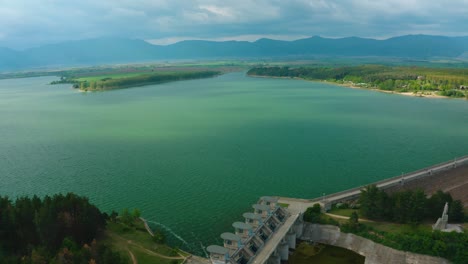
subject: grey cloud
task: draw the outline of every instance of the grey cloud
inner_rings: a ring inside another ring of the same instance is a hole
[[[70,1],[38,0],[6,0],[0,6],[0,46],[18,48],[75,39],[115,36],[146,39],[175,38],[182,36],[189,38],[213,38],[218,39],[241,35],[320,35],[332,37],[358,36],[367,37],[384,37],[405,34],[418,33],[448,35],[468,35],[467,24],[468,0],[453,0],[449,2],[421,0],[292,0],[197,0],[193,1],[181,0],[85,0],[74,2]]]

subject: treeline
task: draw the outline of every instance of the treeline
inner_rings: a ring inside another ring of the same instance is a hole
[[[461,89],[468,84],[468,69],[451,69],[443,68],[439,69],[418,67],[395,67],[379,65],[362,65],[358,66],[334,67],[299,67],[295,68],[285,67],[257,67],[247,71],[247,75],[298,78],[313,80],[324,80],[343,84],[350,84],[365,88],[374,88],[384,90],[402,92],[413,92],[436,91],[442,95],[454,97],[468,97],[468,93]]]
[[[441,217],[446,201],[449,205],[449,211],[448,213],[450,222],[463,222],[465,217],[462,204],[460,200],[453,200],[450,194],[439,191],[434,194],[428,199],[423,190],[409,190],[388,194],[384,191],[379,189],[374,185],[370,185],[361,191],[359,202],[361,215],[369,219],[376,220],[395,221],[393,222],[412,224],[419,224],[425,220],[434,221]]]
[[[90,203],[87,198],[78,196],[72,193],[47,196],[42,199],[36,196],[30,197],[21,197],[13,201],[6,197],[0,196],[0,257],[1,263],[110,263],[127,263],[127,260],[103,244],[95,241],[99,231],[104,229],[107,217],[106,213],[101,213],[99,209]]]
[[[58,84],[69,84],[67,83],[75,84],[78,82],[72,79],[70,79],[66,77],[62,76],[61,78],[60,76],[60,80],[54,81],[53,81],[49,84],[53,85]]]
[[[167,82],[173,81],[204,78],[213,77],[221,73],[217,71],[190,71],[188,72],[174,72],[166,73],[162,72],[153,74],[144,74],[136,76],[119,78],[104,78],[100,80],[92,81],[84,81],[76,83],[74,87],[84,91],[92,91],[107,90],[131,87],[132,86],[137,86]]]

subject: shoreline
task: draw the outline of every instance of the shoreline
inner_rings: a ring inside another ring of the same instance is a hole
[[[354,89],[358,89],[363,90],[380,92],[389,94],[393,94],[407,96],[425,98],[449,99],[466,99],[464,98],[458,98],[440,95],[436,94],[432,91],[427,94],[416,93],[410,92],[402,92],[383,90],[375,88],[366,88],[347,83],[341,83],[331,82],[324,80],[312,80],[296,77],[283,77],[273,76],[253,75],[248,75],[246,76],[257,78],[262,78],[285,79],[300,80],[312,82],[325,83],[339,86]]]

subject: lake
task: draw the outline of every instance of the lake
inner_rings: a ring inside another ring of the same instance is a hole
[[[435,99],[411,97],[341,87],[323,83],[281,79],[250,78],[243,73],[231,73],[215,78],[177,82],[104,92],[84,93],[71,89],[69,85],[48,85],[52,77],[0,80],[0,194],[12,197],[36,194],[40,195],[73,192],[90,197],[91,201],[106,211],[138,207],[154,227],[164,229],[169,235],[169,244],[200,254],[210,243],[221,243],[219,236],[222,232],[233,231],[231,223],[242,219],[242,212],[252,211],[251,205],[262,195],[273,195],[312,198],[366,184],[468,154],[468,101],[458,99]]]

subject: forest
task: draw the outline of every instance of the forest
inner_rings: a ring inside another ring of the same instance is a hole
[[[250,69],[247,74],[251,76],[263,76],[293,78],[299,78],[309,80],[325,81],[357,87],[399,92],[411,92],[416,93],[435,92],[440,95],[451,97],[468,98],[467,88],[468,84],[468,69],[450,68],[436,68],[396,66],[372,65],[360,65],[358,66],[330,67],[290,67],[286,66],[282,67],[258,67]]]
[[[423,190],[411,190],[392,193],[388,194],[384,191],[379,189],[374,185],[370,185],[361,191],[359,202],[361,215],[368,219],[390,221],[408,224],[421,224],[424,220],[435,221],[441,214],[446,202],[449,206],[449,222],[460,223],[464,221],[465,217],[462,204],[460,200],[454,200],[449,193],[445,193],[440,190],[428,198]]]
[[[22,263],[26,264],[33,263],[79,263],[88,264],[92,263],[113,264],[128,263],[127,259],[111,249],[110,247],[96,239],[101,231],[105,228],[108,215],[100,211],[97,207],[90,203],[86,197],[82,197],[72,193],[64,195],[59,194],[42,198],[36,196],[30,197],[19,197],[13,201],[7,197],[0,195],[0,257],[1,263]]]

